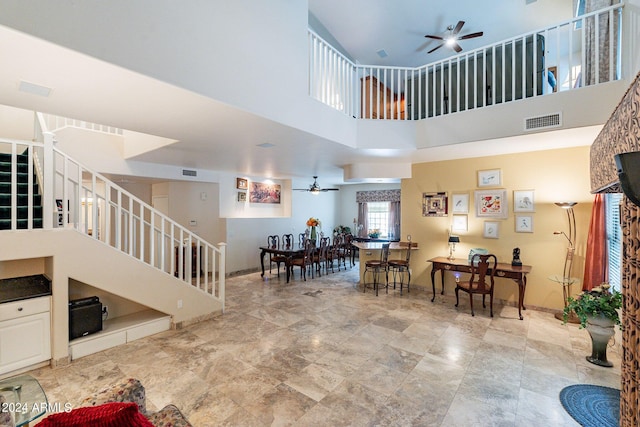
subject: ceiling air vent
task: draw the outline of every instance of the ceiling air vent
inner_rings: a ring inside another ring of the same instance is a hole
[[[562,124],[562,116],[560,112],[541,116],[525,118],[524,129],[526,131],[550,128],[560,127]]]
[[[197,171],[195,170],[191,170],[183,169],[182,171],[182,175],[185,176],[196,177],[197,175]]]

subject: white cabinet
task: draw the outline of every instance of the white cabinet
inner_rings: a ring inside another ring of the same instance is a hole
[[[51,359],[50,328],[50,297],[47,296],[8,303],[0,304],[0,375],[9,372]]]

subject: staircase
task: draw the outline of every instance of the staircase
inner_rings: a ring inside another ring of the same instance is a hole
[[[18,154],[17,161],[16,187],[17,191],[16,198],[17,203],[16,210],[17,220],[16,218],[16,229],[29,229],[29,193],[28,189],[29,181],[29,160],[27,154]],[[12,154],[0,153],[0,230],[7,230],[12,228]],[[43,228],[43,211],[41,197],[38,184],[34,174],[32,181],[33,185],[32,210],[33,228]]]

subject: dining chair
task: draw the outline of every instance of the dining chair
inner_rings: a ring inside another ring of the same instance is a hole
[[[388,266],[389,270],[392,274],[393,280],[393,287],[396,288],[396,279],[399,275],[400,283],[400,294],[402,295],[404,276],[406,272],[407,278],[407,292],[410,292],[410,285],[411,275],[410,264],[411,248],[417,247],[417,243],[409,242],[399,242],[400,248],[406,249],[406,255],[404,259],[392,259],[388,260]]]
[[[330,237],[320,237],[320,245],[314,255],[314,263],[317,271],[320,276],[323,266],[326,274],[328,272],[327,264],[328,262],[328,252],[330,244]]]
[[[353,266],[353,252],[354,248],[352,244],[353,242],[353,234],[347,233],[343,235],[341,251],[341,256],[343,260],[345,268],[346,270],[346,261],[349,260],[349,267],[352,268]]]
[[[497,257],[493,254],[475,254],[471,260],[471,275],[468,281],[458,281],[455,289],[456,301],[455,307],[459,305],[458,295],[458,291],[461,290],[468,293],[470,298],[471,315],[475,317],[473,306],[473,294],[482,294],[483,308],[486,308],[485,299],[486,295],[490,295],[490,314],[493,318],[493,303],[494,279],[497,263]]]
[[[305,241],[307,240],[307,236],[306,233],[303,232],[298,234],[298,248],[300,249],[304,249],[305,247]]]
[[[279,268],[281,263],[286,263],[287,257],[282,255],[275,254],[269,253],[269,258],[270,262],[269,267],[270,274],[272,271],[272,265],[275,264],[277,265],[277,274],[279,278]],[[269,249],[278,250],[280,249],[280,239],[278,235],[269,235],[267,238],[267,245]]]
[[[367,278],[367,272],[373,276],[373,280],[372,284],[377,296],[380,284],[379,274],[385,273],[385,289],[388,294],[388,265],[389,243],[384,243],[380,252],[380,260],[369,260],[365,262],[365,269],[363,273],[363,292],[365,292],[367,287],[366,276]]]
[[[333,262],[337,262],[338,269],[340,272],[340,259],[342,252],[343,238],[343,234],[335,234],[333,237],[333,241],[331,246],[330,255],[331,267],[333,272]]]
[[[294,238],[293,234],[283,234],[282,237],[281,244],[281,248],[284,250],[293,250],[294,242]]]
[[[309,239],[306,239],[305,244],[305,248],[302,256],[291,258],[287,267],[291,269],[291,276],[293,276],[295,266],[299,266],[301,269],[301,275],[306,282],[306,273],[308,268],[311,267],[310,270],[313,278],[314,277],[313,268],[314,253],[316,248]]]

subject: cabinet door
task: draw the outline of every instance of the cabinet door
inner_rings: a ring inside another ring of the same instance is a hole
[[[45,312],[29,316],[0,322],[0,374],[12,371],[17,369],[48,360],[51,358],[50,336],[50,316],[49,312]]]

